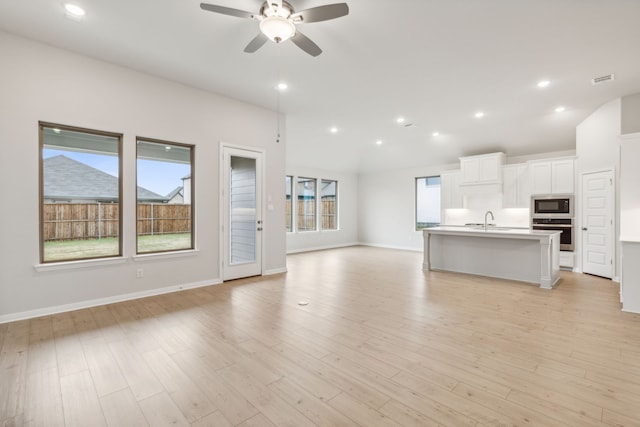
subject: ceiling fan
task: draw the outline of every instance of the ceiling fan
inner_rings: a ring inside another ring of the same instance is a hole
[[[257,14],[250,12],[232,8],[204,3],[200,4],[201,9],[226,15],[259,21],[260,33],[245,47],[244,52],[253,53],[265,44],[268,39],[280,44],[289,39],[305,52],[314,57],[319,55],[323,52],[314,42],[297,29],[297,24],[319,22],[346,16],[349,12],[348,4],[344,3],[331,4],[310,8],[296,13],[291,4],[284,0],[266,0]]]

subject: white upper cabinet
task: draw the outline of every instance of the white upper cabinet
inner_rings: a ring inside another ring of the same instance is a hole
[[[502,183],[502,169],[505,159],[504,153],[491,153],[491,154],[472,156],[460,158],[461,174],[461,185],[496,184]]]
[[[530,202],[529,172],[527,164],[515,164],[513,165],[505,165],[502,170],[503,172],[503,208],[529,208]]]
[[[574,166],[574,159],[566,159],[564,160],[556,160],[551,162],[551,169],[552,183],[551,194],[573,194],[575,189],[574,179],[575,181]]]
[[[529,161],[529,174],[530,178],[531,194],[573,194],[575,189],[574,158],[565,158],[561,159],[554,159],[538,161]]]
[[[445,171],[441,173],[441,209],[458,209],[463,208],[463,197],[460,191],[461,174],[459,170],[453,171]]]

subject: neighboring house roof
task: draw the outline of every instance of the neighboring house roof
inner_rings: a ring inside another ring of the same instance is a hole
[[[60,199],[117,200],[118,190],[118,178],[114,176],[85,164],[62,155],[58,155],[43,160],[44,186],[44,199]],[[138,200],[166,202],[167,198],[142,187],[137,186]]]
[[[181,195],[183,188],[182,186],[179,186],[177,187],[169,193],[166,196],[167,199],[171,199],[175,197],[175,196],[179,194]]]

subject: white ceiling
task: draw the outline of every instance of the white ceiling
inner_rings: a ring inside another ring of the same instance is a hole
[[[277,109],[276,81],[284,80],[290,87],[280,98],[280,109],[287,114],[287,162],[295,165],[339,170],[368,171],[452,163],[460,156],[503,150],[509,156],[575,149],[575,126],[602,103],[640,90],[640,0],[399,0],[393,1],[347,0],[351,14],[335,20],[298,26],[325,51],[318,58],[310,57],[290,42],[279,45],[269,42],[255,54],[245,54],[242,49],[258,33],[258,22],[201,11],[198,0],[76,0],[88,13],[81,23],[65,18],[61,0],[0,1],[0,28],[5,31],[265,107]],[[258,12],[261,0],[213,0],[208,3]],[[297,11],[341,0],[290,0]],[[615,72],[615,81],[593,86],[590,78]],[[542,79],[552,80],[548,89],[538,89],[535,84]],[[405,127],[394,121],[400,115],[415,126]],[[483,119],[473,118],[478,109],[487,113]],[[558,105],[567,107],[563,114],[553,112]],[[331,126],[339,127],[338,134],[328,132]],[[440,137],[430,135],[437,130]]]

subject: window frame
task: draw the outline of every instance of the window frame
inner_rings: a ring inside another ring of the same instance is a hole
[[[50,265],[58,263],[67,263],[79,261],[100,260],[122,257],[123,253],[123,175],[123,134],[119,133],[54,123],[43,121],[38,121],[38,128],[39,146],[38,155],[38,168],[39,176],[38,180],[39,212],[38,216],[39,222],[39,263],[45,265]],[[70,258],[51,260],[45,260],[44,235],[44,202],[45,198],[44,189],[44,128],[59,129],[65,131],[88,134],[113,138],[117,139],[118,191],[118,254],[87,257]]]
[[[135,213],[135,252],[136,256],[142,256],[175,252],[191,251],[195,250],[195,211],[196,207],[195,192],[195,154],[196,146],[192,144],[181,143],[153,138],[140,136],[136,136],[135,141],[136,148],[135,157]],[[186,248],[159,250],[140,252],[138,241],[139,237],[138,228],[138,172],[138,141],[143,142],[185,148],[189,148],[190,174],[190,190],[191,210],[190,214],[191,230],[190,247]]]
[[[297,176],[295,189],[296,189],[294,200],[296,201],[296,232],[301,233],[314,232],[318,232],[318,179],[313,177]],[[313,216],[314,220],[314,229],[301,228],[299,222],[299,217],[300,213],[298,208],[299,203],[297,203],[300,196],[299,192],[297,191],[300,180],[313,181],[314,185],[314,202],[313,204],[314,208],[314,212]]]
[[[426,228],[430,227],[432,225],[428,225],[422,228],[418,228],[418,180],[427,180],[427,183],[430,178],[438,178],[440,181],[440,194],[438,199],[440,215],[440,221],[437,226],[441,225],[442,217],[442,196],[441,175],[428,175],[426,176],[420,176],[414,178],[414,220],[413,227],[414,231],[419,232]]]
[[[294,187],[294,175],[285,175],[285,229],[287,233],[291,233],[295,231],[294,224],[294,202],[295,198]],[[287,198],[287,190],[290,196],[290,200],[288,211],[286,208]],[[287,184],[287,178],[289,178],[289,188],[286,188]],[[286,223],[287,217],[290,218],[289,224]]]
[[[338,184],[338,180],[328,179],[323,178],[319,180],[321,188],[324,183],[335,183],[334,208],[334,215],[333,213],[335,228],[323,228],[323,217],[331,214],[325,214],[324,211],[325,206],[323,200],[324,194],[322,194],[322,187],[320,190],[321,193],[319,198],[318,203],[320,203],[320,209],[318,209],[320,217],[320,222],[319,227],[320,231],[335,231],[339,230],[339,207]]]

